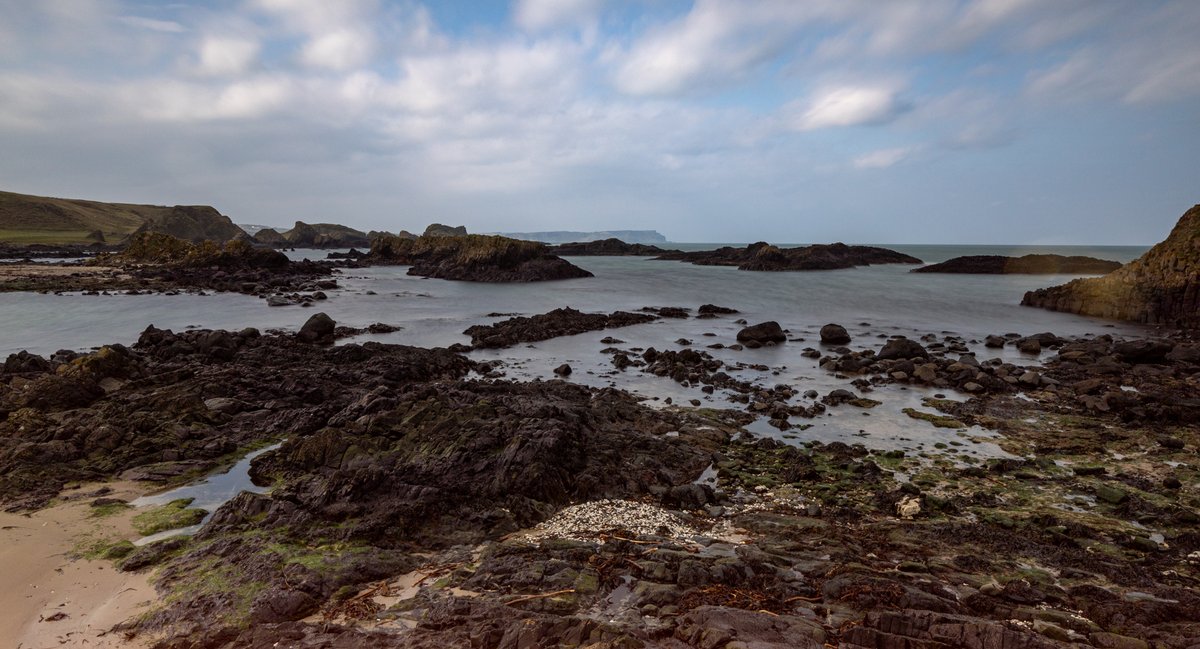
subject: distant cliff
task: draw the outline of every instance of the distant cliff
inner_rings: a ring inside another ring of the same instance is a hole
[[[228,218],[209,206],[162,206],[112,203],[75,199],[66,199],[0,192],[0,241],[20,243],[48,243],[52,244],[105,242],[118,243],[136,232],[157,232],[192,241],[211,240],[222,242],[244,237],[245,233]]]
[[[554,244],[581,242],[588,242],[614,238],[626,243],[635,244],[658,244],[667,242],[666,237],[656,231],[650,230],[624,230],[618,231],[583,232],[569,231],[528,232],[520,233],[495,233],[501,236],[523,240],[528,240]]]
[[[1102,277],[1075,280],[1066,284],[1027,292],[1022,301],[1024,305],[1099,317],[1200,329],[1200,205],[1195,205],[1182,216],[1168,237],[1138,259]]]

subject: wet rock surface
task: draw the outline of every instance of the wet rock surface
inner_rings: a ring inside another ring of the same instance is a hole
[[[64,362],[32,361],[29,355],[15,355],[0,376],[0,506],[17,509],[41,506],[69,481],[110,478],[132,469],[131,477],[170,481],[188,478],[250,445],[310,432],[339,413],[347,417],[372,390],[416,381],[463,376],[473,367],[469,360],[450,352],[370,343],[322,349],[285,335],[261,335],[254,328],[239,332],[197,330],[178,333],[150,327],[131,348],[115,344]]]
[[[471,337],[473,346],[480,348],[502,348],[525,342],[533,342],[580,333],[647,323],[657,319],[657,315],[619,311],[609,314],[585,313],[569,307],[565,307],[530,317],[518,316],[489,325],[475,325],[462,332]]]
[[[908,264],[920,264],[921,260],[889,249],[869,246],[852,246],[841,243],[814,245],[796,248],[780,248],[761,241],[743,248],[724,247],[714,250],[690,252],[670,252],[660,255],[655,259],[683,261],[700,265],[736,266],[740,270],[763,271],[789,271],[837,269],[868,265],[897,263]]]
[[[802,395],[786,384],[770,388],[733,379],[725,363],[698,349],[615,351],[628,365],[699,388],[717,387],[773,423],[834,408],[873,408],[872,389],[913,384],[960,391],[955,399],[930,396],[909,426],[949,426],[939,451],[911,453],[843,443],[783,442],[742,432],[754,416],[735,410],[648,407],[628,393],[558,381],[465,380],[474,363],[448,351],[369,344],[330,348],[254,331],[168,333],[151,328],[137,345],[81,355],[13,355],[0,381],[1,497],[52,482],[109,476],[126,469],[167,481],[216,463],[224,456],[204,444],[288,438],[251,463],[255,483],[275,486],[269,495],[243,493],[221,507],[194,538],[138,548],[120,561],[123,570],[152,570],[163,602],[121,631],[158,637],[160,647],[986,647],[1192,647],[1200,636],[1200,473],[1197,469],[1200,355],[1189,339],[1062,338],[1049,333],[998,338],[1040,344],[1039,366],[976,357],[954,334],[889,339],[857,348],[826,348],[821,367],[846,379],[845,389]],[[976,441],[968,427],[996,431],[1005,456],[983,461],[958,450]],[[114,431],[127,431],[108,446],[89,445]]]

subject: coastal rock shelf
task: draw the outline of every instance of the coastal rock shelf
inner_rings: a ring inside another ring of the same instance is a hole
[[[922,260],[889,249],[869,246],[848,245],[841,243],[814,245],[795,248],[781,248],[759,241],[744,248],[723,247],[715,250],[688,252],[675,251],[660,255],[655,259],[683,261],[700,265],[735,266],[740,270],[761,271],[794,271],[839,269],[878,264],[920,264]]]
[[[1063,285],[1026,292],[1022,305],[1099,317],[1190,328],[1200,327],[1200,204],[1189,209],[1180,219],[1166,240],[1156,245],[1140,258],[1101,278],[1079,279]]]
[[[995,255],[984,255],[956,257],[947,261],[914,269],[910,272],[919,273],[1013,274],[1106,274],[1121,267],[1121,263],[1083,256],[1067,256],[1051,254],[1030,254],[1017,257]]]

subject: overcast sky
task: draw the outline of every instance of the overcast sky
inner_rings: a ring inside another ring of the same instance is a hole
[[[676,241],[1055,243],[1146,244],[1161,240],[1181,213],[1200,200],[1200,2],[1072,0],[550,0],[417,2],[404,0],[231,0],[163,2],[144,0],[0,0],[0,188],[35,194],[161,204],[211,204],[238,222],[289,226],[293,220],[339,222],[365,229],[418,230],[431,221],[464,224],[474,231],[656,229]]]

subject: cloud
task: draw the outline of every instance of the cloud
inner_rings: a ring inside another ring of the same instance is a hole
[[[376,47],[376,36],[372,26],[372,18],[378,15],[378,3],[372,0],[341,0],[334,2],[323,0],[253,0],[253,6],[281,20],[288,29],[306,35],[307,39],[299,51],[299,61],[307,66],[336,71],[346,71],[368,64]]]
[[[793,104],[784,111],[792,114],[787,118],[788,126],[794,130],[805,131],[826,128],[884,124],[910,108],[907,104],[899,100],[895,91],[887,86],[853,85],[844,85],[823,88],[815,93],[807,102]]]
[[[515,23],[527,31],[539,31],[555,27],[583,25],[594,20],[602,5],[602,0],[518,0],[515,5],[513,15]]]
[[[169,33],[181,33],[187,31],[185,27],[178,22],[166,20],[161,20],[137,16],[121,16],[116,19],[120,22],[130,26],[148,30]]]
[[[334,70],[348,70],[363,65],[369,60],[373,47],[373,37],[364,30],[346,28],[320,34],[313,37],[301,50],[300,58],[306,65]]]
[[[860,156],[854,159],[853,166],[858,169],[882,169],[891,167],[911,157],[917,149],[913,147],[902,147],[877,150]]]
[[[247,71],[255,61],[261,49],[261,44],[251,39],[228,37],[208,36],[201,40],[195,72],[203,76],[228,76],[239,75]]]
[[[736,2],[728,0],[697,0],[691,11],[679,20],[650,31],[617,56],[614,83],[619,90],[631,95],[672,95],[689,92],[699,88],[719,87],[743,77],[751,70],[774,57],[786,46],[793,29],[822,8],[824,3],[817,1],[811,3],[770,1]]]

